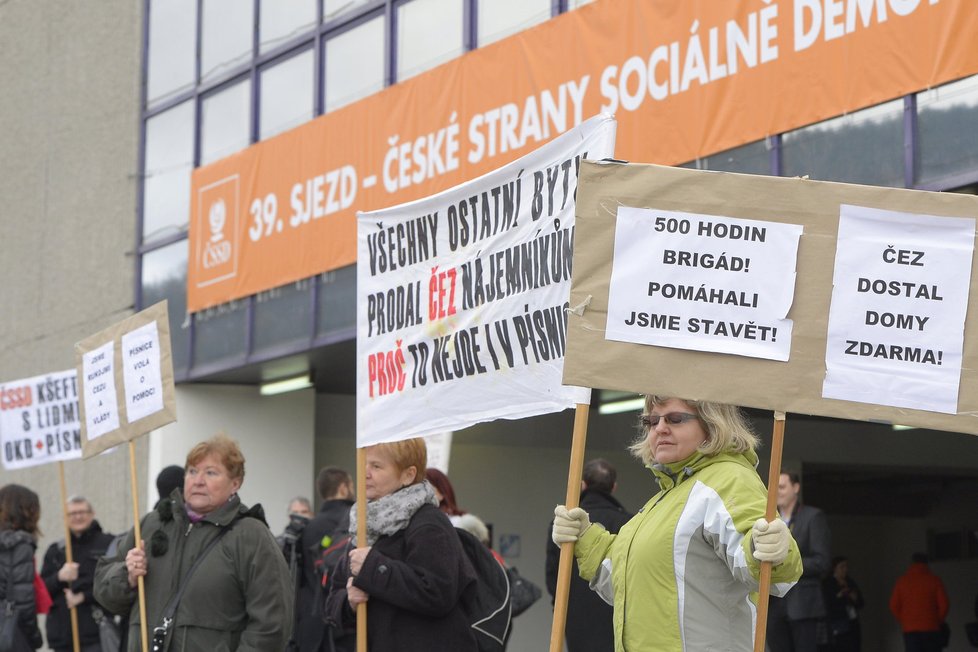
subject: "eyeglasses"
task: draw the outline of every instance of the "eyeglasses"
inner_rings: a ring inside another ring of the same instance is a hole
[[[662,418],[669,425],[679,425],[691,420],[698,419],[698,415],[682,412],[673,412],[663,415],[651,414],[641,416],[641,424],[647,429],[656,427]]]
[[[86,516],[91,513],[91,510],[85,510],[81,511],[72,511],[68,512],[68,517],[72,518]]]

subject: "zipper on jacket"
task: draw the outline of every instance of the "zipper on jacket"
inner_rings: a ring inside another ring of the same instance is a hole
[[[185,538],[188,536],[192,529],[194,524],[191,521],[188,525],[187,529],[185,533]]]

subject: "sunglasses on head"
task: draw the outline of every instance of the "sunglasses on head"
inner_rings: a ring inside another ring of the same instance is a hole
[[[669,425],[679,425],[698,418],[698,415],[682,412],[671,412],[664,415],[651,414],[641,416],[641,424],[646,428],[651,428],[656,427],[662,418]]]

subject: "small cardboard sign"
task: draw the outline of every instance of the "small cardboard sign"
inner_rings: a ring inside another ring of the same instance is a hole
[[[80,388],[79,397],[82,450],[85,459],[126,442],[176,420],[176,410],[167,303],[163,301],[75,344],[77,370]]]

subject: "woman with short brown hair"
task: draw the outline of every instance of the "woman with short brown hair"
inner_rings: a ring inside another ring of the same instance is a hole
[[[330,587],[325,610],[327,621],[335,628],[353,629],[357,605],[368,604],[368,647],[372,651],[426,652],[431,650],[476,651],[477,644],[461,605],[462,594],[473,587],[476,576],[462,549],[457,533],[445,514],[439,511],[433,488],[425,479],[426,451],[424,440],[419,438],[398,442],[380,444],[366,448],[367,541],[358,542],[330,576]],[[358,516],[355,505],[351,512],[351,531],[356,532]]]

